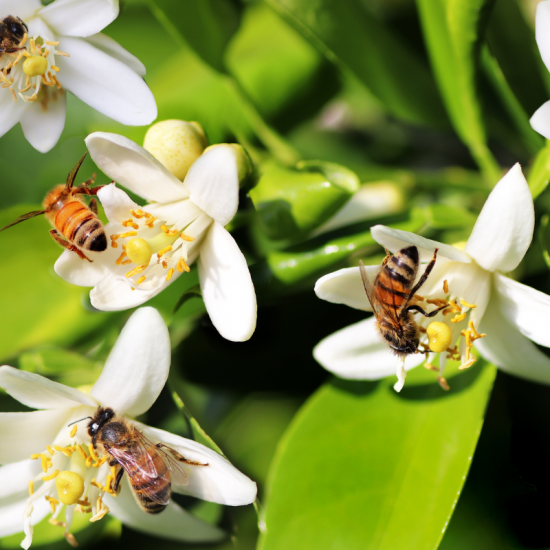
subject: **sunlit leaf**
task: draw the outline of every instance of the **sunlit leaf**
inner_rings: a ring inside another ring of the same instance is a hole
[[[411,385],[416,371],[410,373],[404,389],[399,395],[392,388],[394,380],[367,382],[335,380],[321,388],[300,411],[281,442],[271,472],[266,514],[267,530],[259,545],[260,550],[337,548],[360,549],[393,550],[397,548],[435,550],[440,542],[463,485],[479,435],[496,371],[493,366],[479,362],[475,368],[452,378],[450,392],[444,392],[435,381]]]

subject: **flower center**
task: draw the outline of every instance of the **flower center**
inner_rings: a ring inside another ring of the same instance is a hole
[[[73,443],[66,446],[48,445],[45,452],[31,455],[31,459],[41,461],[42,473],[29,482],[29,497],[24,516],[24,525],[26,537],[21,546],[28,548],[32,539],[32,527],[30,523],[30,516],[33,510],[32,501],[43,497],[50,504],[51,510],[50,524],[63,527],[65,537],[71,545],[76,546],[76,540],[69,530],[74,513],[91,513],[90,522],[101,520],[109,510],[101,498],[106,493],[116,497],[117,493],[114,489],[117,468],[106,465],[110,458],[109,456],[99,457],[91,444],[76,441],[77,426],[75,425],[70,434]],[[65,507],[65,521],[61,521],[57,518]],[[104,485],[96,480],[105,478]],[[41,483],[40,487],[35,490],[35,483]]]
[[[438,380],[443,389],[448,390],[449,386],[442,374],[444,366],[447,360],[462,361],[459,370],[463,370],[472,366],[476,360],[471,351],[475,341],[486,336],[486,334],[480,334],[474,326],[474,321],[468,318],[470,314],[477,306],[462,299],[450,300],[448,283],[446,279],[443,283],[443,291],[446,298],[425,299],[420,296],[415,296],[418,302],[425,301],[429,304],[439,307],[447,305],[441,312],[441,321],[431,321],[426,328],[419,326],[420,332],[426,335],[425,339],[421,336],[420,346],[427,357],[425,365],[427,369],[439,372]],[[430,352],[434,354],[440,354],[440,368],[435,367],[429,359]],[[463,339],[460,352],[457,344],[451,347],[452,342],[457,340],[461,335]],[[464,323],[468,324],[466,329],[458,330]]]
[[[18,95],[26,102],[33,102],[38,100],[42,85],[55,89],[61,93],[62,87],[56,76],[60,69],[55,62],[55,56],[64,56],[69,57],[68,53],[55,49],[59,45],[59,41],[44,41],[40,38],[29,38],[27,47],[27,34],[18,46],[24,48],[17,52],[10,52],[5,54],[12,58],[0,71],[0,88],[9,89],[15,103]]]
[[[180,273],[191,271],[188,264],[191,250],[198,238],[211,223],[211,218],[194,207],[188,219],[183,219],[180,223],[168,224],[160,220],[149,212],[139,209],[129,211],[130,217],[122,222],[121,226],[132,229],[126,232],[111,235],[111,248],[117,248],[121,243],[122,251],[115,263],[120,266],[133,264],[132,268],[124,274],[133,289],[147,290],[152,288],[163,279],[169,282],[176,271]]]

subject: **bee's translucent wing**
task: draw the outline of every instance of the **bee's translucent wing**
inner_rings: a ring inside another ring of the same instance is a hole
[[[34,211],[24,214],[12,222],[0,229],[0,231],[4,231],[4,230],[17,224],[28,219],[32,218],[45,213],[45,209],[40,211]]]
[[[359,260],[359,266],[364,288],[368,299],[372,308],[375,315],[380,308],[379,302],[374,298],[374,288],[372,284],[369,279],[368,275],[362,260]]]

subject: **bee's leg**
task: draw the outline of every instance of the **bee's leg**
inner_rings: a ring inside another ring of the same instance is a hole
[[[98,214],[98,208],[96,199],[91,199],[89,205],[90,210],[97,216]]]
[[[72,190],[73,194],[83,194],[93,196],[97,195],[97,192],[103,188],[104,187],[103,185],[91,188],[90,188],[86,186],[87,181],[86,183],[77,187]]]
[[[178,452],[170,447],[162,443],[157,443],[156,446],[158,448],[166,451],[170,453],[175,459],[179,461],[190,465],[201,466],[208,466],[208,463],[202,463],[194,461],[187,459],[182,455]]]
[[[389,250],[387,249],[385,249],[386,255],[382,263],[382,267],[383,267],[387,264],[391,257],[391,254]]]
[[[94,262],[91,260],[79,249],[74,245],[67,240],[62,237],[56,229],[50,230],[50,234],[55,241],[59,244],[65,248],[74,252],[82,259],[88,260],[90,262]]]
[[[412,311],[416,311],[428,318],[434,317],[438,312],[447,307],[448,307],[448,303],[428,313],[423,310],[420,306],[416,305],[411,305],[404,310],[408,312]]]
[[[83,185],[87,187],[88,187],[94,183],[96,178],[96,173],[93,173],[92,177],[84,182]]]
[[[119,494],[118,493],[120,489],[120,483],[124,472],[123,468],[120,468],[118,472],[113,486],[112,487],[115,494]]]
[[[418,282],[413,288],[410,292],[409,296],[414,296],[416,293],[426,281],[435,264],[438,250],[438,248],[435,248],[432,260],[428,263],[424,272]]]

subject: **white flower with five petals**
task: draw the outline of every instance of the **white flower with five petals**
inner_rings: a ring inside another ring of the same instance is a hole
[[[103,311],[122,310],[141,305],[171,284],[197,260],[202,295],[211,320],[222,336],[233,341],[244,341],[250,338],[256,326],[256,297],[247,263],[236,242],[224,226],[232,219],[238,209],[239,172],[242,153],[237,146],[225,144],[208,147],[190,167],[183,182],[176,178],[150,153],[127,138],[114,134],[96,132],[86,138],[86,143],[93,159],[101,170],[114,180],[136,194],[154,203],[141,207],[132,201],[125,192],[110,184],[97,192],[109,221],[105,229],[111,243],[106,252],[88,254],[93,262],[82,261],[74,252],[65,251],[55,264],[55,272],[68,281],[79,286],[94,286],[90,298],[93,306]]]
[[[157,117],[157,109],[153,94],[143,80],[145,68],[141,62],[112,39],[99,32],[119,15],[119,0],[57,0],[44,7],[39,0],[0,0],[0,20],[10,15],[20,18],[28,26],[28,38],[24,45],[25,50],[18,53],[4,53],[0,58],[0,137],[20,121],[25,137],[40,152],[47,152],[57,143],[65,123],[67,90],[97,110],[122,124],[131,125],[147,125]],[[26,56],[46,59],[29,67]]]
[[[486,333],[485,337],[475,340],[475,346],[481,355],[504,371],[535,382],[550,383],[550,359],[530,341],[550,348],[550,297],[503,275],[517,267],[531,243],[534,227],[534,206],[529,188],[518,163],[497,184],[486,201],[464,250],[410,233],[376,225],[370,231],[377,243],[394,252],[411,245],[418,247],[421,262],[430,260],[435,248],[439,248],[435,267],[419,292],[426,300],[452,300],[456,307],[454,312],[428,319],[416,313],[414,319],[423,330],[434,320],[443,322],[451,328],[453,344],[460,339],[458,353],[451,354],[466,366],[471,366],[470,347],[477,333]],[[314,356],[325,368],[343,378],[360,379],[378,379],[396,372],[399,379],[395,389],[401,389],[405,375],[400,362],[381,338],[375,326],[376,320],[372,317],[341,330],[322,340],[314,350]],[[372,311],[364,290],[358,268],[347,268],[324,276],[316,284],[315,291],[320,298],[366,311]],[[407,355],[403,369],[408,370],[425,361],[424,353]],[[367,267],[369,278],[374,279],[381,266]],[[447,361],[447,353],[440,353],[440,376]],[[421,338],[421,344],[428,342],[425,333]],[[432,352],[428,358],[431,364],[435,359]],[[420,265],[418,277],[424,272]],[[448,293],[443,289],[447,281]]]
[[[0,413],[0,429],[3,441],[0,453],[0,537],[24,531],[23,549],[32,544],[33,526],[53,512],[52,522],[56,524],[56,518],[65,507],[65,536],[71,541],[70,527],[75,513],[91,511],[93,522],[109,511],[125,524],[137,530],[165,538],[193,542],[213,542],[225,538],[223,531],[194,517],[173,501],[158,515],[147,514],[137,504],[125,474],[120,492],[116,497],[104,488],[108,487],[109,464],[93,458],[86,421],[77,424],[76,434],[69,424],[94,414],[99,406],[110,407],[118,414],[134,417],[145,413],[157,399],[167,379],[170,362],[170,343],[167,328],[159,313],[154,308],[142,308],[132,315],[123,329],[98,380],[88,394],[49,380],[39,375],[4,366],[0,367],[0,388],[25,405],[38,410],[32,412]],[[189,459],[209,466],[181,465],[189,478],[186,486],[172,482],[172,491],[227,505],[243,505],[255,502],[256,484],[230,464],[224,457],[197,442],[133,421],[144,436],[154,443],[162,442]],[[78,474],[84,482],[84,491],[77,502],[63,504],[55,482],[55,472],[69,471]]]

